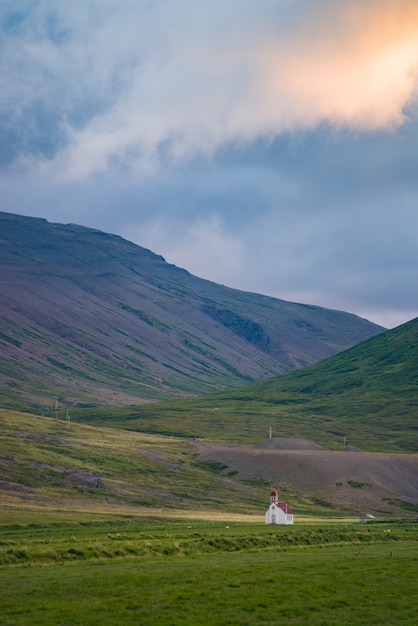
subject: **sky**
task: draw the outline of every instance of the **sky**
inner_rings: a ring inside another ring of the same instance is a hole
[[[186,0],[2,0],[0,4],[0,210],[66,223],[74,223],[121,235],[196,275],[227,286],[293,301],[348,311],[390,328],[418,316],[418,0]]]

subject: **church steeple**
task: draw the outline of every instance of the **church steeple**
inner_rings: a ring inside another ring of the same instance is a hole
[[[266,524],[288,525],[294,523],[294,517],[293,512],[286,502],[279,501],[278,491],[273,487],[270,494],[270,504],[268,509],[265,514],[265,518]]]

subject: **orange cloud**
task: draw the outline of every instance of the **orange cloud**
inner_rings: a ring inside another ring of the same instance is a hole
[[[190,2],[182,2],[162,4],[143,14],[121,9],[118,36],[115,40],[114,18],[92,25],[92,33],[88,38],[83,30],[60,50],[61,64],[55,65],[56,50],[51,51],[49,63],[39,69],[34,82],[13,79],[21,102],[20,89],[30,85],[30,97],[35,100],[42,86],[49,107],[49,93],[55,94],[57,111],[67,97],[69,110],[79,107],[84,124],[61,123],[59,130],[64,137],[61,150],[52,159],[46,158],[39,165],[44,175],[54,169],[54,175],[78,179],[121,164],[145,173],[158,166],[160,148],[174,159],[192,158],[197,154],[211,154],[228,142],[250,142],[260,136],[276,136],[286,130],[313,128],[323,123],[360,130],[376,130],[396,127],[404,122],[408,107],[415,103],[418,83],[418,0],[322,0],[280,3],[275,0],[231,0],[227,3],[216,3],[203,14],[196,8],[190,13]],[[106,103],[86,116],[83,107],[90,109],[94,84],[101,95],[97,101]],[[32,77],[35,64],[29,62],[26,75]],[[91,74],[84,71],[91,59],[95,61]],[[73,58],[84,61],[73,72]],[[87,95],[80,105],[73,93]],[[113,78],[123,76],[116,91]],[[13,78],[20,73],[8,69]],[[62,86],[63,99],[57,85]],[[73,79],[63,81],[67,74]]]
[[[263,47],[261,55],[265,85],[264,98],[277,109],[277,123],[291,127],[299,125],[313,126],[323,119],[335,124],[371,129],[376,129],[400,124],[404,118],[404,109],[417,95],[418,57],[418,3],[414,0],[341,0],[337,3],[330,0],[321,3],[320,10],[306,16],[302,25],[284,42],[270,43]]]

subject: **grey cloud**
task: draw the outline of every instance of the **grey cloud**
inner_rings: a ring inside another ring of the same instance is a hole
[[[86,2],[58,3],[48,0],[33,3],[6,0],[1,8],[2,38],[1,92],[7,96],[1,100],[0,114],[21,128],[26,141],[13,143],[10,156],[31,157],[25,162],[33,167],[44,154],[41,173],[77,179],[120,165],[146,171],[159,164],[161,150],[175,160],[213,153],[230,141],[249,143],[261,136],[274,137],[288,129],[313,128],[328,120],[332,125],[365,128],[378,128],[402,122],[403,109],[413,98],[415,79],[413,70],[418,54],[412,44],[394,53],[380,33],[380,21],[394,23],[388,36],[397,43],[403,35],[409,41],[417,34],[412,27],[417,13],[409,0],[356,2],[358,16],[353,19],[352,2],[341,0],[337,5],[321,0],[313,5],[305,2],[283,3],[268,1],[238,0],[201,5],[186,0],[154,2]],[[382,72],[379,63],[390,54],[396,55],[387,65],[389,72]],[[328,28],[329,12],[333,20],[335,32]],[[336,35],[344,28],[348,31],[342,41]],[[365,60],[357,57],[361,49]]]
[[[417,175],[416,155],[418,127],[412,81],[404,77],[416,52],[414,38],[418,11],[410,0],[288,2],[244,0],[200,4],[187,1],[95,0],[58,3],[53,0],[4,0],[0,6],[0,192],[2,209],[62,222],[75,222],[121,234],[197,274],[231,286],[285,298],[357,312],[388,325],[418,314],[417,273],[418,261]],[[371,19],[378,8],[401,33],[389,32],[398,47],[400,62],[378,93],[368,91],[357,78],[373,75],[368,45],[378,54],[386,51],[377,14],[376,33],[370,32]],[[363,50],[371,74],[361,74],[355,49]],[[345,8],[355,6],[359,17],[344,28]],[[345,80],[356,98],[349,113],[343,85],[339,80]],[[347,36],[339,44],[334,32]],[[331,10],[336,32],[329,28]],[[375,111],[376,124],[369,122]]]

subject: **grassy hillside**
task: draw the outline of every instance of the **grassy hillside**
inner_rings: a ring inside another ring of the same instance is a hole
[[[54,404],[53,396],[57,396],[68,405],[123,405],[196,395],[221,390],[311,364],[381,332],[382,328],[356,316],[319,307],[296,304],[228,288],[196,277],[168,263],[161,257],[119,237],[72,224],[64,225],[0,212],[0,293],[0,407],[26,410],[46,410]]]
[[[190,440],[82,425],[72,422],[68,425],[64,420],[37,416],[0,409],[0,499],[3,507],[21,507],[41,510],[52,509],[89,511],[112,510],[124,513],[143,511],[153,514],[186,511],[232,514],[257,515],[262,521],[270,490],[270,483],[263,480],[250,484],[236,480],[233,474],[221,475],[222,465],[200,462]],[[299,508],[299,514],[325,511],[330,514],[329,506],[295,493],[291,499]]]
[[[268,436],[270,426],[275,437],[299,437],[311,439],[322,445],[337,449],[345,444],[367,450],[416,452],[418,448],[418,318],[410,322],[303,370],[243,386],[223,393],[207,395],[185,401],[167,402],[134,408],[80,412],[79,420],[144,431],[206,438],[224,441],[254,443]]]

